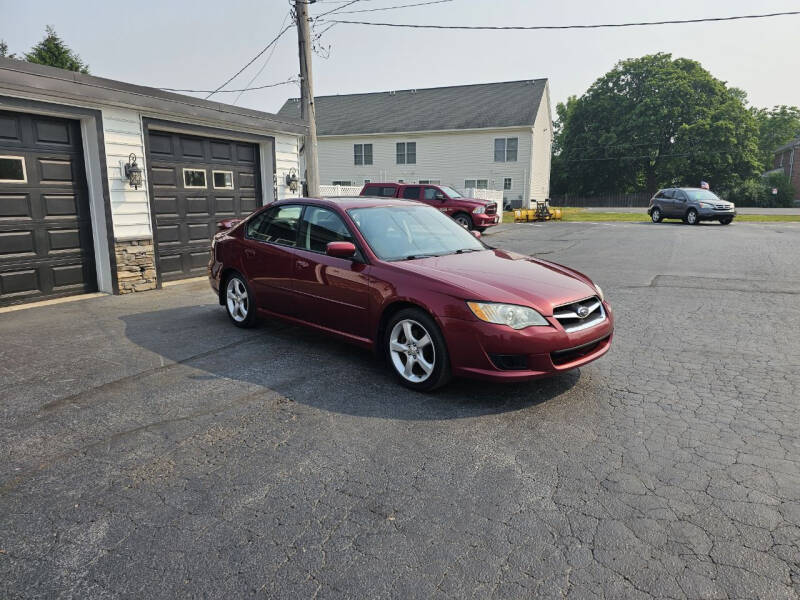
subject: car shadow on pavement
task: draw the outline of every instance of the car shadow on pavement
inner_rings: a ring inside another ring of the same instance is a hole
[[[191,372],[187,379],[198,385],[205,380],[222,378],[260,386],[296,402],[333,412],[358,416],[407,420],[457,419],[521,410],[555,398],[570,390],[579,381],[580,373],[576,370],[549,378],[525,383],[505,384],[455,379],[446,387],[431,394],[423,394],[406,389],[398,383],[381,360],[370,352],[316,331],[277,320],[262,320],[258,327],[246,331],[231,324],[223,308],[216,305],[197,305],[122,316],[126,337],[134,344],[160,356],[164,368],[174,368],[175,363]]]

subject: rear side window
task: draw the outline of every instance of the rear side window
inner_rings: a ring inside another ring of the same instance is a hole
[[[396,193],[397,188],[389,186],[385,186],[387,187],[382,187],[380,190],[379,196],[386,197],[394,197]]]
[[[319,207],[309,206],[303,215],[299,247],[316,252],[325,253],[327,249],[327,244],[331,242],[344,241],[354,243],[352,236],[341,218],[331,210]]]
[[[396,188],[393,186],[368,185],[364,189],[361,195],[369,196],[390,197],[394,197],[396,193]]]
[[[405,199],[415,199],[413,200],[419,199],[421,187],[417,186],[409,186],[404,189],[402,196]]]
[[[247,231],[247,237],[256,240],[294,247],[297,243],[300,216],[302,211],[302,205],[282,205],[267,210],[248,222]]]
[[[380,195],[380,187],[375,185],[369,185],[364,188],[362,195],[371,196],[376,196]]]

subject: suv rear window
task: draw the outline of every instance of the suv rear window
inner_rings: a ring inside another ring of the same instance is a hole
[[[368,196],[390,197],[394,197],[396,193],[396,188],[392,186],[388,186],[368,185],[364,189],[361,195]]]

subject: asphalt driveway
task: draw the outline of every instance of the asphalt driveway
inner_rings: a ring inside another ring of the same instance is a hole
[[[122,297],[106,297],[0,314],[0,598],[111,598],[238,597],[471,598],[567,597],[572,598],[798,598],[800,590],[800,224],[701,226],[639,224],[548,223],[500,226],[485,241],[571,265],[602,284],[618,318],[612,351],[598,362],[553,379],[508,387],[459,380],[435,395],[418,395],[399,387],[371,354],[294,326],[271,321],[250,332],[233,328],[203,281]]]

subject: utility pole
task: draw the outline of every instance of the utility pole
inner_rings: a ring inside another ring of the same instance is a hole
[[[308,5],[314,0],[295,0],[295,12],[297,21],[301,86],[301,119],[307,122],[309,129],[305,142],[306,179],[309,196],[316,197],[320,196],[319,182],[318,151],[313,90],[311,50],[308,10]]]

